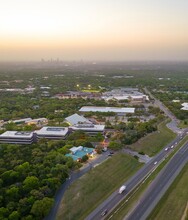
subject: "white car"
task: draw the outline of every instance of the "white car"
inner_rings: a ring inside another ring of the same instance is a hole
[[[155,165],[159,162],[155,161],[154,164]]]
[[[174,145],[172,145],[171,148],[172,150],[174,147]]]
[[[169,147],[165,148],[165,151],[169,150],[168,149],[168,148]]]

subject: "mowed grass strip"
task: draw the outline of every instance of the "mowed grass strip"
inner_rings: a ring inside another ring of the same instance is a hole
[[[164,121],[158,125],[158,131],[152,133],[141,139],[137,142],[129,146],[132,150],[134,150],[138,152],[143,152],[148,155],[150,156],[154,156],[156,154],[164,147],[173,140],[176,136],[176,134],[172,132],[169,128],[166,127],[166,121]]]
[[[177,220],[181,220],[186,208],[188,200],[188,163],[187,163],[173,183],[159,202],[155,209],[154,210],[148,218],[148,220],[168,220],[166,219],[172,220],[170,219]]]
[[[135,192],[134,190],[117,206],[113,212],[108,215],[110,216],[113,214],[113,218],[112,216],[111,220],[124,219],[125,217],[132,209],[137,203],[143,194],[147,189],[151,183],[159,173],[175,154],[188,140],[188,136],[186,136],[186,137],[182,139],[170,156],[158,166],[156,170],[149,176],[144,183],[139,185],[139,189]],[[124,202],[128,199],[129,197],[128,202]],[[108,216],[107,217],[104,219],[108,219]]]
[[[187,119],[180,121],[180,122],[178,126],[180,128],[188,128],[188,119]]]
[[[96,167],[82,177],[72,184],[66,192],[61,203],[59,210],[57,214],[57,219],[62,220],[67,220],[65,219],[73,220],[77,219],[78,220],[84,219],[87,215],[106,199],[111,193],[117,189],[137,171],[143,165],[134,158],[132,156],[121,153],[117,153],[117,154],[107,160],[100,165]]]

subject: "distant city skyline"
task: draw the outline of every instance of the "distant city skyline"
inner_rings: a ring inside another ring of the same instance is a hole
[[[121,60],[188,60],[188,0],[159,0],[155,1],[149,0],[97,0],[93,1],[89,0],[71,0],[67,1],[63,0],[13,0],[0,0],[1,5],[0,10],[0,61],[42,60],[41,58],[48,60],[51,58],[65,60],[112,60],[116,61]]]

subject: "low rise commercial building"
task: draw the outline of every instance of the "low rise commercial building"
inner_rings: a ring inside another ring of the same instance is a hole
[[[103,133],[105,129],[105,125],[101,125],[87,124],[78,124],[80,125],[73,126],[70,128],[74,131],[76,131],[80,130],[85,132],[89,134],[90,135],[96,135],[98,133]]]
[[[71,151],[70,153],[65,155],[65,156],[70,157],[75,161],[81,161],[83,156],[87,155],[88,157],[92,157],[95,153],[95,152],[94,148],[89,148],[81,146],[77,147],[73,147],[69,150]]]
[[[74,114],[70,116],[66,118],[65,117],[65,122],[66,122],[71,126],[73,126],[81,124],[92,124],[92,122],[91,122],[87,119],[84,117],[77,114]]]
[[[26,123],[31,120],[33,119],[31,118],[24,118],[22,119],[14,120],[10,120],[9,123],[22,124]]]
[[[119,115],[124,115],[128,113],[132,113],[131,114],[135,113],[135,108],[129,108],[113,107],[104,107],[88,106],[83,106],[79,111],[84,113],[85,112],[102,112],[106,113],[109,112],[113,112]]]
[[[26,122],[27,125],[36,125],[43,126],[48,124],[48,119],[46,118],[39,118],[37,119],[32,119]]]
[[[142,102],[149,101],[149,97],[141,92],[139,92],[137,88],[122,88],[118,89],[114,89],[114,90],[103,93],[103,94],[102,98],[107,101],[111,100],[115,100],[119,101],[126,100],[133,102]]]
[[[55,95],[55,98],[62,99],[76,99],[80,98],[87,99],[97,99],[95,100],[101,99],[101,94],[99,93],[89,92],[73,91],[68,91],[65,93],[63,93]]]
[[[38,139],[46,138],[47,139],[57,140],[61,139],[65,139],[69,132],[69,129],[66,127],[44,127],[39,130],[35,131],[37,138]]]
[[[32,144],[34,141],[34,134],[33,132],[17,131],[7,131],[5,132],[4,133],[0,135],[0,143],[19,144]]]
[[[183,110],[187,110],[188,112],[188,103],[183,103],[182,106],[184,106],[180,109]]]

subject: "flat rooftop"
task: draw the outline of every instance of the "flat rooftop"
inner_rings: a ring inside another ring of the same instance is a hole
[[[22,119],[14,120],[11,122],[15,123],[17,123],[26,122],[32,120],[31,118],[26,118]]]
[[[135,108],[128,108],[112,107],[104,107],[88,106],[84,106],[78,111],[83,112],[107,112],[122,113],[133,113],[135,112]]]
[[[105,125],[91,125],[93,126],[85,125],[84,124],[82,125],[74,126],[70,127],[74,130],[78,130],[89,131],[97,131],[95,132],[100,131],[98,132],[103,131],[104,131]]]
[[[45,127],[41,128],[40,130],[38,130],[34,132],[38,135],[45,135],[43,136],[47,135],[46,136],[50,135],[55,136],[65,136],[68,132],[68,128],[66,127]]]
[[[33,136],[33,132],[18,131],[8,131],[4,132],[4,133],[0,135],[1,138],[32,138]]]

